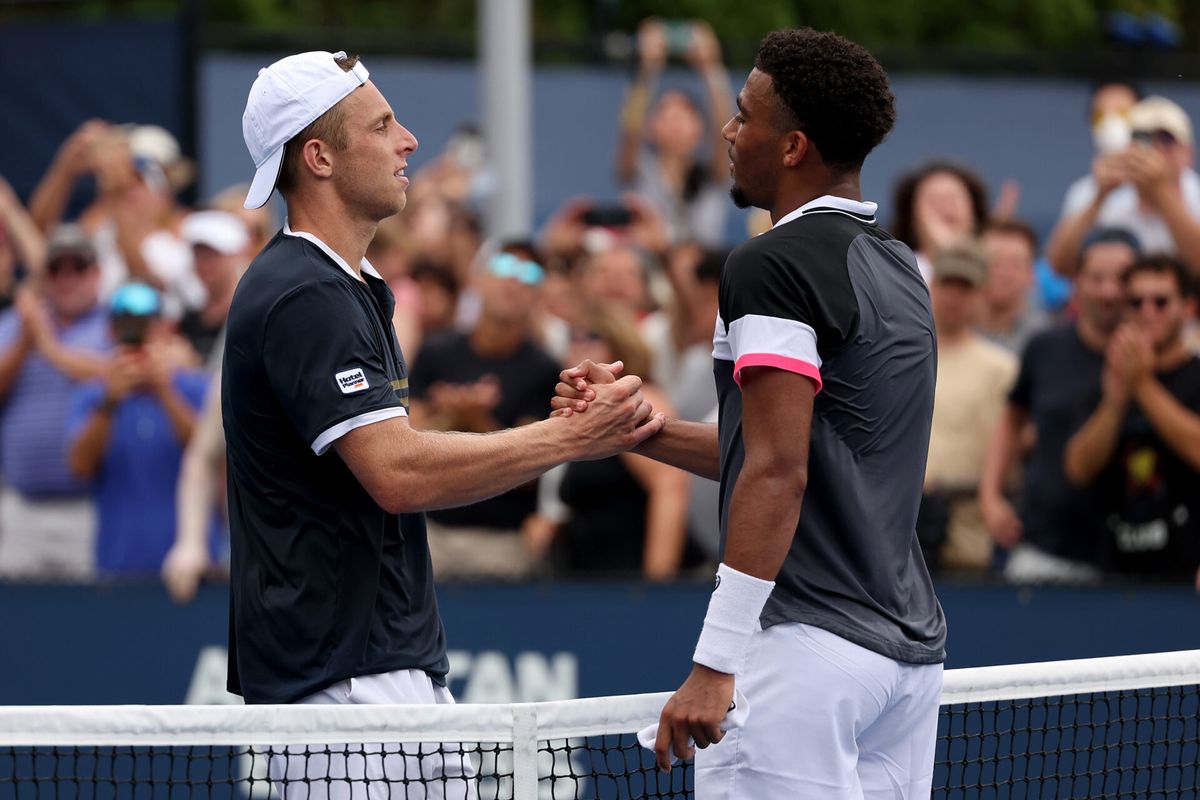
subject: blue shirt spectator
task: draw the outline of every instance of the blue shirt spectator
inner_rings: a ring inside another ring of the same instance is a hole
[[[68,424],[68,465],[75,474],[90,479],[98,513],[96,564],[99,573],[123,576],[157,574],[176,534],[175,494],[184,447],[190,438],[205,394],[208,376],[199,370],[192,348],[168,328],[161,318],[162,300],[158,292],[145,284],[133,283],[120,287],[111,300],[109,321],[119,346],[102,380],[77,390]]]
[[[183,452],[183,448],[162,401],[151,392],[139,391],[129,395],[113,410],[109,443],[92,485],[98,513],[96,563],[98,572],[112,574],[156,574],[174,540],[176,521],[175,494]],[[98,382],[81,388],[75,394],[69,427],[71,440],[75,439],[91,416],[106,402],[106,386]],[[208,380],[206,373],[188,370],[174,374],[172,386],[194,411],[202,406]]]

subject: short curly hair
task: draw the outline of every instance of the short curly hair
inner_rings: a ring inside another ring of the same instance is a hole
[[[895,122],[895,100],[884,69],[866,49],[836,34],[804,28],[771,32],[762,41],[754,64],[757,69],[771,77],[774,91],[791,120],[815,145],[826,166],[850,170],[860,168],[866,157],[890,132]]]

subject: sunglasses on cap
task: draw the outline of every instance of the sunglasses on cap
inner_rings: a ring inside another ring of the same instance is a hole
[[[1132,132],[1131,137],[1134,142],[1146,144],[1153,144],[1161,146],[1169,146],[1174,144],[1178,141],[1173,134],[1165,130],[1159,129],[1157,130],[1136,130]]]
[[[514,278],[527,285],[533,286],[538,285],[543,281],[545,273],[543,268],[535,262],[519,258],[511,253],[499,253],[489,261],[489,270],[493,275],[503,278]]]
[[[1148,303],[1152,303],[1154,308],[1160,311],[1164,310],[1170,302],[1172,297],[1168,295],[1130,295],[1126,298],[1126,302],[1130,309],[1138,310]]]
[[[76,275],[81,275],[87,272],[92,266],[93,262],[82,258],[74,257],[61,257],[53,260],[46,266],[47,274],[51,277],[56,277],[68,273]]]

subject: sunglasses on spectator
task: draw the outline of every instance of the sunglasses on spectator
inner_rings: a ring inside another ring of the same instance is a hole
[[[1133,141],[1141,143],[1168,146],[1175,144],[1177,140],[1174,135],[1167,131],[1159,129],[1151,131],[1141,130],[1136,130],[1132,132],[1131,137]]]
[[[489,261],[489,269],[492,274],[502,278],[514,278],[527,285],[534,286],[539,285],[544,279],[544,269],[536,263],[528,260],[521,259],[510,253],[499,253]]]
[[[56,277],[65,273],[69,272],[76,275],[81,275],[87,272],[92,266],[92,262],[84,259],[70,257],[56,259],[47,265],[47,272],[50,277]]]
[[[1147,303],[1152,303],[1155,309],[1162,311],[1167,307],[1172,298],[1168,295],[1129,295],[1126,299],[1127,305],[1132,309],[1136,310],[1140,309]]]

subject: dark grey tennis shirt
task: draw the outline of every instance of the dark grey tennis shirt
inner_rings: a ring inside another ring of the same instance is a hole
[[[789,621],[818,626],[875,652],[909,663],[936,663],[945,660],[946,623],[914,532],[927,458],[936,371],[936,348],[929,294],[909,249],[876,226],[873,205],[826,195],[791,213],[771,230],[741,245],[731,255],[722,276],[714,354],[720,414],[722,549],[728,533],[730,499],[744,461],[740,371],[747,366],[769,366],[809,376],[820,389],[814,402],[807,486],[794,539],[761,618],[763,627]]]

